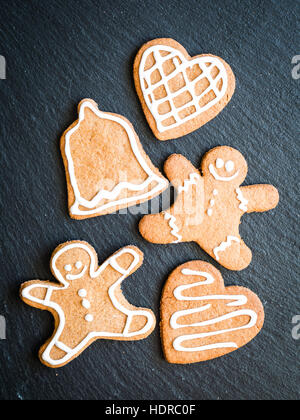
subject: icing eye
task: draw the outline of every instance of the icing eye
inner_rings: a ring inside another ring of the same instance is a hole
[[[226,162],[225,167],[227,172],[231,172],[233,171],[235,166],[233,161],[230,160]]]
[[[71,265],[67,265],[64,267],[65,271],[70,272],[72,270],[72,266]]]
[[[78,269],[82,268],[82,264],[83,265],[81,261],[77,261],[79,262],[76,262],[75,267]]]
[[[224,161],[220,158],[219,157],[216,161],[216,168],[219,169],[223,168],[224,164]]]

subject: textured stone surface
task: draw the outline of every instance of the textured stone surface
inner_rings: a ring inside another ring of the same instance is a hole
[[[7,324],[7,340],[0,341],[0,399],[216,399],[299,398],[299,342],[292,339],[292,317],[299,313],[299,248],[297,186],[299,147],[297,102],[300,82],[291,78],[291,59],[297,52],[299,1],[258,1],[149,0],[139,1],[107,0],[75,2],[70,0],[9,0],[1,2],[0,54],[7,60],[7,80],[1,80],[0,177],[1,246],[0,315],[5,316]],[[160,169],[170,153],[182,153],[197,166],[204,152],[217,145],[231,145],[244,153],[249,165],[248,183],[272,183],[280,190],[281,200],[278,208],[268,213],[246,216],[242,225],[242,235],[253,250],[253,263],[242,273],[229,272],[216,264],[195,244],[160,246],[147,243],[138,235],[139,214],[112,215],[79,222],[68,217],[64,171],[59,151],[59,135],[75,120],[77,103],[86,96],[95,99],[103,110],[123,114],[133,123],[146,151]],[[58,244],[73,239],[87,240],[95,247],[101,261],[129,242],[138,246],[145,252],[145,264],[126,284],[124,292],[134,305],[152,307],[158,316],[161,290],[170,272],[180,264],[196,258],[211,262],[221,270],[226,285],[242,285],[256,292],[265,306],[266,322],[261,334],[247,346],[218,360],[187,366],[171,366],[163,359],[158,330],[145,341],[134,343],[98,341],[70,365],[57,371],[41,366],[37,356],[38,348],[52,332],[53,324],[50,314],[27,307],[18,298],[19,285],[28,279],[50,279],[49,261],[51,253]],[[133,58],[142,44],[151,39],[164,36],[176,39],[193,55],[208,52],[222,57],[230,64],[237,78],[237,90],[230,103],[218,117],[197,131],[181,139],[162,143],[156,140],[147,124],[135,91],[132,78]]]

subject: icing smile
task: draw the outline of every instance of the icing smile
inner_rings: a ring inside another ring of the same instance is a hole
[[[87,266],[84,266],[84,267],[80,273],[76,275],[68,274],[66,275],[66,279],[69,280],[75,280],[81,278],[85,273],[87,269]]]
[[[239,175],[239,171],[235,172],[233,175],[229,176],[221,176],[217,173],[217,169],[222,169],[225,165],[226,172],[231,173],[229,172],[233,172],[235,166],[233,161],[230,160],[225,163],[224,162],[221,158],[218,158],[215,165],[211,164],[209,166],[209,170],[210,172],[216,180],[221,181],[225,181],[229,182],[236,178]]]

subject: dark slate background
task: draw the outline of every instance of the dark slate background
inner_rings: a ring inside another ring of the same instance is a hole
[[[292,338],[292,318],[299,313],[299,244],[298,217],[299,113],[299,82],[291,77],[292,57],[299,54],[299,0],[247,0],[220,1],[196,0],[83,0],[1,0],[0,54],[7,59],[7,80],[0,80],[1,149],[0,164],[1,248],[0,315],[5,316],[7,324],[7,340],[0,341],[0,399],[299,399],[299,342]],[[195,244],[161,246],[148,244],[138,234],[139,214],[111,215],[78,222],[71,220],[67,213],[65,178],[59,147],[60,134],[77,118],[77,103],[86,96],[95,99],[102,110],[122,114],[132,121],[145,149],[156,165],[162,169],[164,160],[172,153],[182,153],[197,166],[206,150],[219,145],[229,145],[241,150],[249,163],[249,172],[246,183],[271,183],[278,187],[281,197],[279,207],[268,213],[249,215],[243,219],[242,235],[253,251],[253,263],[241,273],[231,272],[217,265]],[[49,261],[53,249],[63,241],[85,239],[96,248],[101,261],[126,244],[135,244],[145,252],[145,264],[126,284],[123,291],[132,303],[153,308],[158,316],[161,290],[170,272],[180,264],[195,259],[209,261],[221,269],[226,285],[242,285],[250,288],[259,295],[265,307],[266,321],[262,333],[247,346],[229,355],[206,363],[183,366],[170,365],[163,358],[158,330],[146,340],[137,342],[98,341],[68,366],[55,370],[44,367],[37,358],[38,349],[53,331],[51,314],[28,307],[19,300],[18,291],[22,282],[32,279],[50,279]],[[181,139],[164,143],[156,140],[148,127],[135,92],[132,77],[133,60],[142,43],[158,37],[172,37],[184,45],[191,55],[208,52],[223,57],[232,67],[237,79],[237,90],[230,103],[218,117],[197,131]]]

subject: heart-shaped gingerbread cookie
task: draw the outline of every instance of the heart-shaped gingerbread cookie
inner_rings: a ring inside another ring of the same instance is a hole
[[[229,102],[235,90],[235,77],[229,65],[219,57],[207,54],[190,57],[182,45],[171,39],[156,39],[145,44],[138,53],[134,63],[134,77],[136,89],[148,122],[155,136],[160,140],[174,139],[185,135],[197,129],[215,117]]]
[[[236,286],[226,287],[219,271],[210,264],[202,261],[193,261],[180,266],[172,273],[164,287],[161,304],[161,334],[164,352],[167,362],[181,364],[200,362],[216,358],[234,351],[250,342],[262,329],[264,321],[264,311],[262,303],[256,295],[248,289]]]

